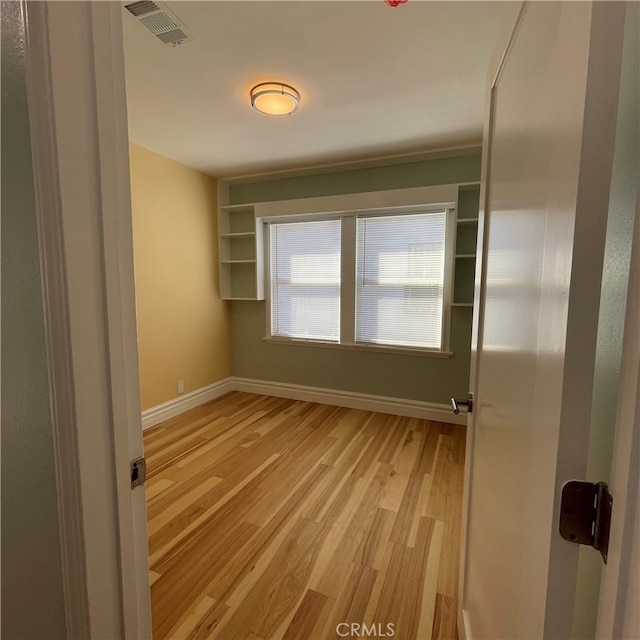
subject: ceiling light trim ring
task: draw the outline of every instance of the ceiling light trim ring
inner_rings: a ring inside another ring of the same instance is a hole
[[[300,102],[300,94],[293,86],[279,82],[264,82],[253,87],[250,92],[251,102],[251,106],[262,113],[269,115],[290,115],[298,110]],[[289,101],[288,110],[279,112],[266,110],[258,104],[261,98],[269,96],[281,96]]]

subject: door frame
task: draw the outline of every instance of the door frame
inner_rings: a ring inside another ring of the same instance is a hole
[[[120,3],[67,3],[21,1],[27,39],[27,83],[39,235],[52,411],[67,628],[69,637],[151,638],[146,526],[137,526],[135,514],[144,513],[144,488],[129,489],[129,458],[142,442],[140,415],[125,87]],[[488,150],[484,144],[479,239],[487,234],[483,219]],[[502,65],[503,55],[491,62],[492,87]],[[464,639],[463,592],[459,599],[459,631]],[[461,577],[466,570],[466,544],[463,521]],[[474,308],[473,335],[477,340],[481,309]],[[465,482],[464,522],[471,497]],[[513,30],[513,22],[501,42],[505,51]],[[473,447],[473,419],[469,421],[469,449]],[[478,244],[478,266],[484,266],[482,246]],[[476,300],[483,284],[477,271]],[[476,362],[472,352],[472,384]],[[608,619],[620,619],[617,609]],[[464,477],[469,475],[469,454]],[[630,522],[619,531],[630,531]],[[139,439],[132,435],[139,426]]]
[[[67,631],[69,637],[122,638],[151,638],[146,518],[143,486],[130,489],[129,460],[143,453],[139,391],[128,143],[121,5],[113,2],[30,2],[20,1],[26,34],[26,74],[44,303],[47,356],[52,403],[53,431]]]

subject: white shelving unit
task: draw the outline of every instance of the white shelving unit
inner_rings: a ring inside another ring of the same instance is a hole
[[[264,300],[262,257],[263,251],[262,228],[256,224],[254,205],[236,205],[220,204],[218,226],[219,242],[220,288],[221,298],[229,300]]]
[[[218,227],[219,243],[220,293],[222,298],[228,300],[264,300],[264,269],[262,217],[295,213],[296,207],[300,207],[299,201],[286,201],[251,204],[229,204],[228,184],[219,183],[218,201],[219,207],[219,222]],[[454,286],[453,307],[473,307],[473,295],[476,249],[479,184],[468,183],[459,186],[457,191]],[[332,197],[305,199],[308,212],[326,211],[327,201]],[[332,205],[348,206],[341,201],[355,195],[333,197],[341,202]],[[396,204],[397,193],[390,191],[389,198]],[[256,206],[261,216],[256,216]],[[443,189],[452,187],[444,185]]]
[[[452,307],[473,308],[473,301],[474,287],[478,213],[479,183],[460,186],[458,192],[455,250],[454,293]]]

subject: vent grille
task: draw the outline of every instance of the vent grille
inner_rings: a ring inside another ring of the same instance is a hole
[[[126,9],[136,17],[159,10],[159,8],[154,2],[147,0],[142,0],[125,6]]]
[[[135,17],[141,24],[164,44],[175,45],[190,41],[193,39],[189,34],[184,24],[165,6],[159,2],[153,2],[149,0],[142,0],[125,5],[124,8]]]
[[[149,16],[146,16],[139,18],[140,22],[156,35],[174,30],[179,27],[162,12],[158,12]]]

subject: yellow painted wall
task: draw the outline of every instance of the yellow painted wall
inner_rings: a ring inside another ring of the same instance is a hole
[[[185,394],[230,376],[230,319],[228,303],[221,300],[219,294],[217,256],[217,212],[215,179],[132,143],[130,149],[132,205],[137,316],[142,409],[147,409],[177,397],[177,380],[185,380]]]

